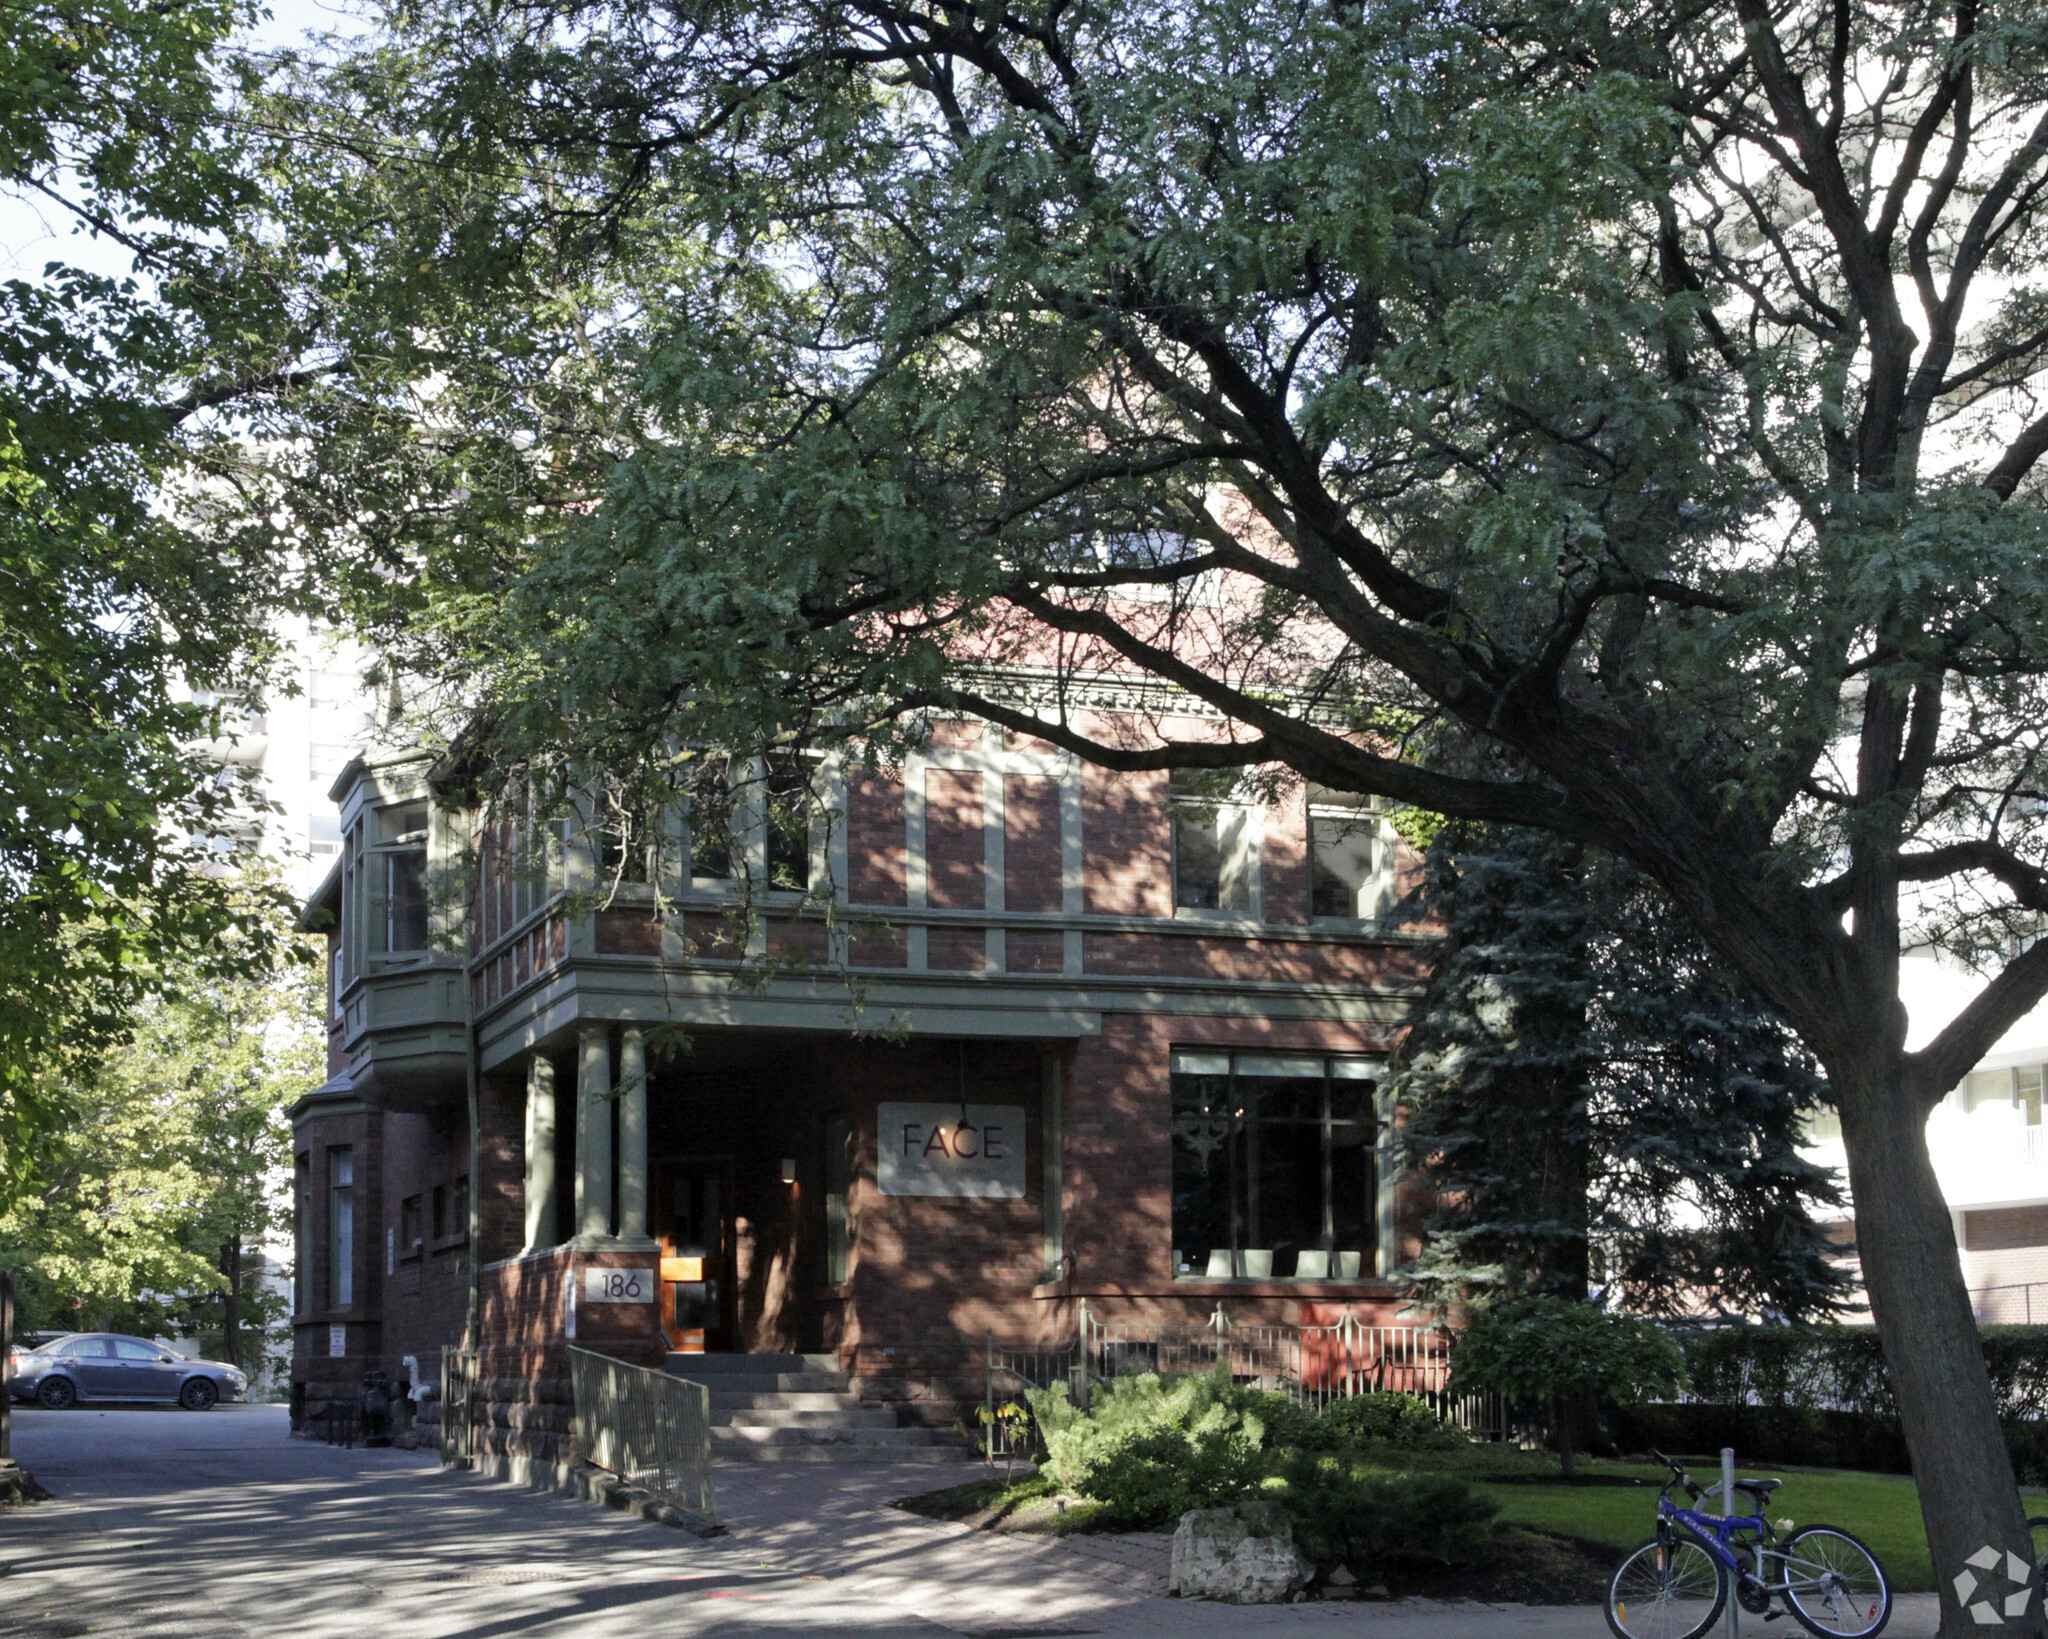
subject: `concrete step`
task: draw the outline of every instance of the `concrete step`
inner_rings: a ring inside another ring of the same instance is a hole
[[[695,1378],[711,1374],[772,1374],[821,1372],[836,1373],[840,1371],[840,1360],[835,1354],[743,1354],[725,1353],[697,1354],[673,1352],[666,1356],[665,1369],[671,1373]]]
[[[711,1426],[754,1427],[792,1426],[834,1428],[894,1429],[898,1426],[893,1412],[886,1408],[838,1408],[816,1409],[762,1408],[722,1408],[713,1407],[709,1418]]]
[[[880,1450],[900,1450],[965,1444],[956,1433],[934,1429],[873,1426],[850,1427],[834,1425],[770,1426],[714,1425],[710,1431],[714,1448],[747,1445],[804,1445],[855,1446]]]
[[[753,1392],[715,1388],[709,1389],[708,1402],[712,1409],[832,1409],[859,1410],[863,1403],[851,1392],[804,1391],[763,1391]]]
[[[853,1384],[847,1374],[816,1372],[768,1374],[696,1374],[686,1368],[668,1374],[702,1384],[714,1394],[848,1394]]]
[[[953,1467],[980,1462],[980,1456],[961,1440],[956,1447],[892,1447],[760,1444],[713,1444],[713,1456],[716,1463],[878,1464]]]

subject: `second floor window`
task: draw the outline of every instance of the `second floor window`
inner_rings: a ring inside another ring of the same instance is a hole
[[[1309,799],[1313,916],[1368,920],[1384,915],[1389,858],[1380,830],[1380,817],[1372,798],[1311,787]]]
[[[429,809],[422,803],[380,810],[375,817],[379,835],[369,863],[382,949],[390,954],[427,950],[429,942],[427,879]]]
[[[1251,806],[1232,800],[1236,771],[1174,770],[1169,787],[1174,859],[1174,901],[1177,909],[1212,910],[1248,916],[1256,914],[1257,831]]]
[[[734,822],[734,805],[730,771],[721,757],[694,769],[688,782],[685,820],[688,831],[689,876],[692,882],[707,886],[729,886],[739,869]]]
[[[688,835],[689,880],[699,891],[729,889],[738,878],[751,877],[756,886],[788,892],[807,892],[816,880],[819,830],[813,765],[807,757],[779,756],[766,760],[710,760],[687,781],[684,823]]]

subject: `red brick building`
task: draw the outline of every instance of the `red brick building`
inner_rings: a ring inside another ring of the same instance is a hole
[[[561,1420],[545,1403],[569,1336],[644,1363],[694,1350],[832,1353],[874,1392],[936,1393],[985,1339],[1064,1336],[1083,1297],[1096,1317],[1202,1324],[1221,1303],[1234,1320],[1396,1322],[1390,1271],[1412,1252],[1417,1216],[1392,1173],[1379,1071],[1420,985],[1424,941],[1398,911],[1411,861],[1382,817],[1353,799],[1292,786],[1219,786],[1213,776],[1113,775],[980,722],[947,722],[895,773],[824,760],[786,769],[737,763],[628,835],[587,798],[567,821],[509,801],[483,816],[446,805],[424,754],[359,757],[338,779],[344,855],[314,904],[331,919],[331,1078],[295,1106],[300,1261],[294,1370],[314,1406],[375,1368],[431,1380],[440,1349],[462,1342],[477,1259],[484,1376],[543,1433]],[[795,783],[816,794],[808,810],[778,804]]]

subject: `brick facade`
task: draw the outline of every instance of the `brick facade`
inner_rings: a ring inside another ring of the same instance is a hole
[[[445,1021],[472,1043],[479,1134],[472,1159],[464,1075],[414,1076],[423,1021],[416,1012],[378,1023],[378,974],[338,987],[329,1082],[298,1109],[298,1149],[306,1164],[299,1249],[316,1286],[297,1318],[297,1370],[311,1408],[412,1356],[425,1380],[469,1328],[471,1258],[478,1260],[476,1345],[496,1452],[565,1461],[569,1306],[566,1291],[591,1264],[646,1267],[659,1253],[557,1244],[526,1250],[527,1086],[537,1057],[552,1065],[556,1107],[556,1243],[572,1238],[580,1052],[621,1064],[629,1029],[645,1031],[649,1226],[658,1238],[689,1191],[716,1187],[722,1224],[710,1345],[754,1351],[838,1350],[873,1390],[919,1401],[941,1422],[987,1336],[1048,1340],[1069,1333],[1077,1303],[1107,1318],[1200,1326],[1221,1303],[1239,1322],[1398,1321],[1395,1292],[1368,1264],[1351,1280],[1195,1279],[1175,1270],[1171,1067],[1176,1050],[1384,1056],[1426,974],[1427,941],[1415,930],[1311,919],[1306,796],[1296,784],[1256,808],[1254,913],[1176,911],[1169,777],[1064,764],[1054,749],[966,724],[938,724],[927,766],[845,772],[835,798],[845,907],[836,921],[783,900],[753,926],[687,887],[678,907],[549,905],[512,916],[470,967],[474,1018]],[[878,1177],[878,1105],[954,1101],[1022,1111],[1025,1185],[1016,1198],[883,1194]],[[658,1304],[576,1307],[577,1344],[654,1365],[669,1346],[670,1276]],[[353,1293],[347,1306],[330,1302],[323,1166],[343,1146],[355,1157]],[[1414,1251],[1420,1203],[1385,1182],[1379,1232],[1394,1263]],[[845,1133],[845,1269],[831,1268],[834,1143]],[[598,1105],[608,1147],[622,1118],[615,1098]],[[453,1218],[474,1191],[477,1244]],[[741,983],[748,944],[769,972]],[[625,1210],[616,1194],[599,1208],[608,1223]]]

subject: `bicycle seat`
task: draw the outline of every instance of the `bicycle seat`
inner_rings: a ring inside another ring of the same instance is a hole
[[[1747,1492],[1759,1498],[1767,1496],[1784,1483],[1781,1478],[1739,1480],[1734,1481],[1736,1489]]]

